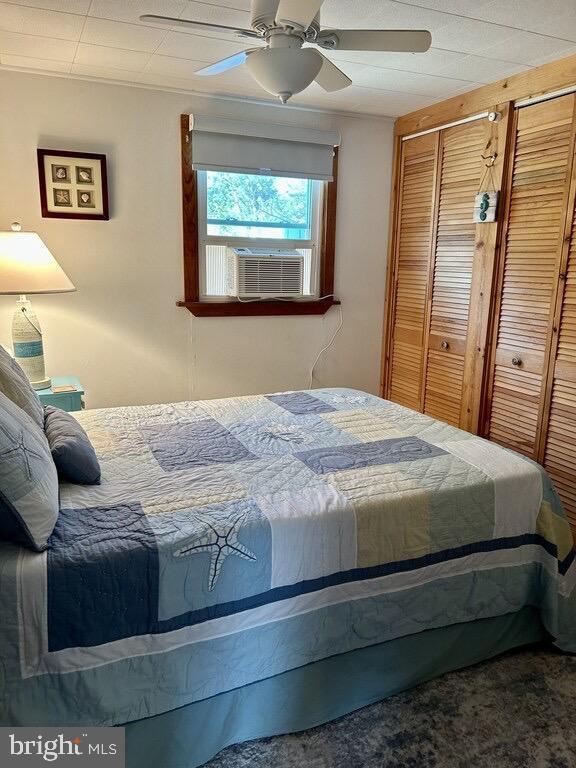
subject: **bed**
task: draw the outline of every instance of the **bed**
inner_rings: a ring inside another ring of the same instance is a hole
[[[366,393],[348,389],[323,389],[227,399],[88,411],[78,415],[100,458],[103,482],[97,486],[61,485],[60,515],[47,552],[33,553],[7,543],[0,544],[0,654],[3,678],[0,721],[4,725],[127,725],[128,768],[162,764],[164,768],[193,768],[231,742],[313,726],[450,669],[470,664],[522,644],[547,640],[566,652],[576,652],[576,573],[572,535],[551,482],[541,466],[517,454],[428,417]]]

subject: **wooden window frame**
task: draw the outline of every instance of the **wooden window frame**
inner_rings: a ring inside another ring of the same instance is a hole
[[[190,148],[189,114],[182,114],[180,120],[183,235],[184,285],[184,300],[177,302],[178,306],[185,307],[196,317],[273,316],[300,315],[323,315],[333,306],[341,303],[333,296],[334,287],[338,169],[338,148],[335,148],[333,164],[333,181],[327,183],[322,205],[322,233],[319,254],[319,296],[328,298],[288,301],[255,301],[251,302],[229,301],[200,301],[200,264],[198,214],[198,196],[197,173],[193,170]]]

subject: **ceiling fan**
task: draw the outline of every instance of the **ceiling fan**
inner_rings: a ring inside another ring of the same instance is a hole
[[[351,85],[351,79],[319,51],[303,44],[311,44],[326,50],[344,50],[398,52],[425,52],[431,45],[431,32],[420,30],[356,30],[320,29],[320,10],[325,0],[252,0],[251,17],[251,29],[241,29],[215,24],[147,14],[139,17],[142,21],[174,27],[178,26],[232,35],[264,43],[266,47],[250,48],[196,71],[198,75],[217,75],[245,63],[252,76],[263,89],[276,96],[285,104],[292,95],[302,91],[315,81],[326,91],[336,91]]]

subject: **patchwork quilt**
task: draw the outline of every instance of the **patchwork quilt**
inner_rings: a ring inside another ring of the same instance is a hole
[[[4,542],[0,544],[0,655],[2,677],[0,723],[18,725],[118,724],[160,713],[337,654],[433,628],[515,612],[528,605],[538,607],[544,625],[559,648],[576,653],[576,569],[571,532],[548,476],[537,464],[501,447],[372,395],[348,389],[327,389],[208,401],[90,411],[77,415],[94,444],[103,472],[100,486],[61,485],[61,512],[47,552],[33,553]]]

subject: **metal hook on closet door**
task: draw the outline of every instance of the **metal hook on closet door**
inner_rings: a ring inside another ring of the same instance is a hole
[[[498,156],[497,152],[490,155],[481,155],[482,159],[489,162],[484,163],[486,168],[491,168],[493,167]]]

